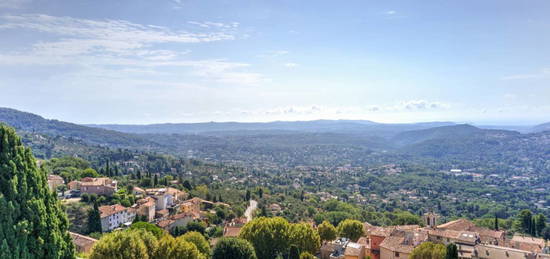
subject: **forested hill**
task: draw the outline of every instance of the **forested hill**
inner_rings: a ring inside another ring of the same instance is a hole
[[[55,120],[50,120],[34,114],[7,108],[0,108],[0,121],[14,128],[19,131],[30,133],[46,134],[52,137],[60,136],[82,140],[89,144],[96,145],[104,145],[112,147],[122,147],[126,148],[139,146],[145,148],[158,147],[158,144],[152,142],[141,136],[103,129],[84,126],[76,124]]]
[[[460,124],[460,125],[436,127],[422,130],[408,131],[398,134],[392,139],[395,144],[402,146],[420,143],[424,141],[430,140],[453,139],[453,140],[460,139],[482,137],[480,138],[489,137],[509,137],[521,135],[515,131],[500,130],[482,129],[466,124]]]
[[[533,128],[532,130],[535,132],[537,132],[550,131],[550,122],[542,124],[541,124],[534,127]]]
[[[148,134],[126,133],[53,120],[44,119],[40,116],[11,109],[0,108],[0,121],[16,128],[23,137],[26,144],[32,147],[37,157],[46,158],[67,154],[89,156],[95,153],[104,152],[104,148],[122,148],[143,151],[152,151],[167,154],[226,162],[231,161],[247,164],[268,164],[286,167],[302,165],[312,165],[335,166],[350,165],[365,166],[374,163],[392,163],[403,161],[426,163],[434,160],[465,161],[477,164],[491,164],[506,163],[513,167],[530,166],[537,168],[550,168],[546,161],[550,161],[550,131],[526,134],[521,134],[515,131],[484,129],[465,124],[455,125],[451,123],[385,124],[378,124],[367,121],[328,121],[253,123],[249,124],[231,123],[179,124],[153,126],[136,126],[135,131],[151,131],[171,130],[191,129],[202,132],[198,134]],[[347,132],[345,124],[351,128]]]

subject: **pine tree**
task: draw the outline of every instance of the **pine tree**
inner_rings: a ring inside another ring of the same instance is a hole
[[[74,258],[74,246],[68,232],[68,220],[58,201],[55,193],[49,190],[46,173],[38,167],[30,149],[23,146],[21,141],[13,129],[0,124],[0,258],[31,258],[35,259],[50,258],[59,259]]]

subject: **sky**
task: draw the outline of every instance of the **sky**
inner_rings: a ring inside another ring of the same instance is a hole
[[[361,119],[385,122],[451,121],[484,124],[530,125],[550,121],[550,0],[517,1],[501,0],[422,1],[220,0],[0,0],[0,107],[9,107],[38,114],[50,118],[78,123],[111,123],[140,124],[174,122],[304,120],[327,119]]]

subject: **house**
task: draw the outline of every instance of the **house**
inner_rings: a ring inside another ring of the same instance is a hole
[[[335,241],[324,243],[320,249],[320,251],[321,259],[344,259],[344,252],[346,247],[349,242],[349,240],[345,238],[340,238],[342,239],[333,240]]]
[[[480,244],[476,246],[472,258],[477,259],[550,259],[550,254],[539,254],[528,251],[512,248],[506,247],[487,244]]]
[[[74,244],[75,244],[76,251],[80,253],[86,253],[90,252],[93,246],[98,240],[95,239],[88,236],[86,236],[72,232],[69,232],[70,235]]]
[[[70,191],[71,190],[80,190],[81,184],[81,182],[80,181],[76,181],[72,180],[74,181],[69,182],[67,185]]]
[[[246,217],[241,217],[243,218],[235,218],[229,222],[226,223],[224,227],[223,234],[224,237],[237,237],[239,234],[241,229],[247,222],[248,221]]]
[[[65,183],[63,179],[63,178],[58,175],[49,174],[47,178],[47,182],[50,189],[50,190],[55,191],[56,191],[57,186],[63,185]]]
[[[428,239],[427,235],[424,232],[415,230],[405,230],[395,229],[389,236],[384,239],[380,245],[380,259],[408,259],[414,248],[424,242]]]
[[[522,236],[515,234],[509,243],[509,247],[517,249],[522,250],[528,251],[536,253],[541,253],[545,247],[546,243],[544,239],[531,237]]]
[[[127,208],[119,204],[111,205],[103,206],[99,207],[102,230],[104,232],[111,231],[124,225],[128,225],[132,223],[136,215],[135,211],[131,208]]]
[[[201,206],[202,202],[200,198],[192,198],[192,199],[185,201],[184,202],[180,204],[180,210],[183,212],[189,212],[196,213],[200,213],[201,209]]]
[[[185,226],[190,222],[196,219],[192,214],[188,213],[178,213],[180,214],[173,215],[165,218],[157,222],[157,226],[167,231],[171,231],[173,228],[181,226]]]
[[[148,222],[150,222],[154,220],[155,216],[156,201],[154,198],[150,197],[146,197],[137,201],[135,205],[131,207],[134,208],[136,212],[136,215],[138,215],[146,218]]]
[[[350,242],[349,242],[346,247],[344,253],[344,258],[347,259],[364,259],[365,257],[365,249],[364,245],[358,243]]]
[[[484,244],[504,245],[506,241],[506,234],[504,231],[500,231],[492,230],[487,228],[479,227],[474,224],[470,221],[466,219],[459,219],[457,220],[451,221],[444,224],[439,225],[435,228],[439,229],[443,229],[459,231],[465,231],[474,232],[478,233],[480,238],[480,242]]]
[[[187,193],[176,189],[168,187],[169,188],[154,188],[145,190],[146,194],[156,199],[156,210],[162,210],[167,209],[184,200],[188,197]]]
[[[83,193],[102,195],[112,195],[117,189],[117,181],[111,179],[106,177],[100,178],[96,178],[86,177],[82,178],[80,182],[74,181],[70,183],[70,190],[78,189]]]
[[[480,244],[480,238],[477,232],[461,231],[449,230],[435,229],[428,229],[427,232],[428,236],[428,240],[434,243],[438,243],[446,245],[453,243],[457,245],[459,258],[471,258],[474,251],[475,245]]]
[[[380,245],[386,237],[390,236],[394,230],[408,230],[412,231],[420,228],[420,225],[408,225],[394,226],[384,227],[374,226],[366,222],[363,225],[363,227],[366,239],[363,241],[365,244],[365,253],[373,259],[380,259]]]
[[[225,227],[224,225],[223,236],[226,237],[238,237],[238,236],[240,233],[242,226],[230,226],[226,225]]]

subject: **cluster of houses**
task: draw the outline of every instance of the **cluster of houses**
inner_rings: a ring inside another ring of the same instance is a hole
[[[138,187],[134,187],[132,193],[141,198],[132,206],[127,208],[119,204],[104,206],[99,207],[102,226],[102,231],[107,232],[130,225],[138,215],[143,220],[153,223],[165,230],[170,231],[176,227],[181,226],[186,226],[189,222],[197,220],[207,221],[207,213],[201,209],[203,204],[206,207],[212,207],[216,205],[229,206],[228,204],[218,202],[214,203],[197,197],[188,199],[188,193],[171,187],[161,188],[142,189]]]
[[[429,213],[424,216],[426,227],[421,227],[417,225],[411,225],[384,227],[374,226],[368,223],[364,223],[364,229],[365,235],[356,242],[344,239],[340,239],[323,245],[321,249],[321,259],[361,259],[369,256],[373,259],[408,259],[414,248],[427,241],[446,245],[453,243],[457,245],[459,258],[468,259],[550,259],[550,249],[543,239],[515,235],[512,239],[507,239],[505,231],[498,231],[476,226],[471,222],[465,219],[460,219],[436,226],[437,214]]]

